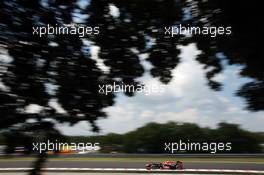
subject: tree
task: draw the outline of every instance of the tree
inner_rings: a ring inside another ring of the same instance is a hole
[[[192,38],[194,42],[197,42],[198,49],[200,49],[203,53],[196,59],[207,68],[211,68],[207,73],[207,77],[209,80],[209,84],[213,89],[220,90],[221,84],[212,80],[214,76],[224,70],[222,62],[223,60],[227,60],[228,64],[233,65],[238,65],[242,66],[240,73],[241,76],[249,78],[251,82],[245,84],[238,90],[237,95],[244,97],[247,103],[247,109],[254,111],[259,111],[264,109],[264,93],[264,86],[263,65],[264,67],[263,54],[261,51],[262,44],[263,26],[260,21],[262,16],[258,7],[259,2],[243,0],[238,3],[236,2],[231,2],[227,0],[214,0],[210,1],[196,1],[197,3],[196,8],[192,9],[195,11],[200,11],[196,18],[191,19],[190,23],[193,23],[198,26],[206,26],[204,25],[217,26],[232,27],[232,35],[228,36],[219,36],[214,38],[198,35]],[[220,58],[216,55],[219,53],[224,53],[224,58]],[[205,20],[198,20],[203,18]]]
[[[89,121],[94,131],[99,131],[95,121],[101,117],[106,117],[103,109],[114,104],[115,94],[103,95],[98,92],[98,84],[110,84],[114,81],[127,84],[140,84],[137,79],[143,75],[144,71],[139,55],[144,53],[148,55],[148,60],[152,65],[151,74],[162,82],[167,84],[172,78],[171,71],[181,62],[178,56],[180,52],[176,46],[188,43],[195,42],[202,53],[196,60],[208,67],[212,67],[211,71],[207,72],[207,77],[212,88],[218,90],[221,85],[213,80],[214,75],[222,71],[221,60],[214,55],[219,52],[223,52],[230,64],[238,63],[244,66],[240,75],[253,78],[253,82],[247,84],[241,88],[238,94],[247,100],[249,109],[254,110],[263,110],[263,64],[259,32],[251,30],[250,24],[256,16],[255,3],[246,1],[240,2],[238,8],[235,2],[215,0],[211,1],[191,1],[197,5],[184,0],[177,1],[171,0],[146,0],[142,1],[130,0],[125,1],[115,0],[92,0],[86,8],[78,6],[76,0],[65,1],[61,0],[47,1],[38,0],[30,2],[23,0],[1,0],[0,5],[0,42],[1,52],[6,51],[13,60],[7,63],[0,63],[0,77],[6,88],[0,90],[0,111],[2,115],[0,119],[0,129],[14,133],[18,132],[22,135],[29,137],[37,132],[45,135],[48,139],[60,134],[54,127],[54,123],[58,122],[74,124],[80,121]],[[82,39],[77,35],[63,36],[59,35],[45,36],[40,37],[32,34],[32,26],[61,25],[74,22],[73,17],[76,12],[88,15],[89,19],[83,19],[83,25],[100,26],[100,35],[96,37],[86,37]],[[212,25],[232,25],[234,34],[231,38],[223,37],[210,38],[205,36],[194,36],[190,38],[180,35],[173,37],[164,36],[164,26],[172,26],[180,23],[198,25],[204,25],[200,20],[207,16],[211,17],[206,20]],[[99,57],[109,69],[109,73],[104,72],[97,67],[89,52],[84,51],[84,40],[88,40],[100,47]],[[184,20],[183,8],[190,8],[199,14],[188,20]],[[119,9],[120,13],[119,17],[114,17],[109,14],[109,4],[113,4]],[[35,113],[26,113],[26,108],[33,104],[40,106],[40,111]],[[63,108],[64,112],[59,111],[50,102],[57,103]],[[253,24],[260,24],[257,19]],[[133,96],[133,92],[125,95]],[[155,38],[155,42],[150,41]],[[42,157],[39,162],[41,165]],[[260,32],[261,28],[257,28]]]
[[[139,128],[124,135],[124,152],[135,153],[143,152],[148,153],[168,153],[168,150],[164,150],[165,144],[174,143],[180,144],[180,141],[186,144],[191,143],[208,143],[206,144],[215,143],[231,143],[232,149],[228,151],[224,150],[219,150],[219,153],[239,153],[261,153],[262,151],[260,145],[261,141],[260,134],[251,132],[241,129],[239,125],[227,123],[219,123],[217,129],[199,127],[198,125],[190,123],[181,123],[170,122],[163,124],[153,123],[149,123]],[[207,153],[211,150],[188,150],[187,148],[186,153]]]
[[[247,131],[244,130],[239,127],[239,125],[226,123],[220,123],[219,122],[218,127],[215,131],[212,131],[216,134],[211,136],[213,138],[214,136],[216,140],[220,142],[231,142],[232,144],[232,150],[230,150],[234,153],[256,153],[261,152],[260,141],[259,137],[258,139],[258,134]]]

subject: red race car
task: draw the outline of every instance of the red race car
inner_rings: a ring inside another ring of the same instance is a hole
[[[183,162],[179,161],[173,162],[175,161],[166,161],[162,163],[149,163],[145,165],[145,166],[147,170],[158,169],[167,169],[171,170],[176,169],[183,169]]]
[[[183,169],[183,162],[179,161],[173,162],[175,161],[165,161],[167,162],[163,162],[163,169]]]

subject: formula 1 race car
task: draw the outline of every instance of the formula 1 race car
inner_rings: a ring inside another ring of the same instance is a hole
[[[149,163],[145,165],[145,166],[147,170],[156,169],[163,169],[162,165],[163,167],[162,163]]]
[[[165,169],[172,170],[179,169],[183,169],[183,162],[179,161],[173,162],[175,161],[166,161],[162,163],[149,163],[145,165],[145,166],[147,170],[158,169]]]

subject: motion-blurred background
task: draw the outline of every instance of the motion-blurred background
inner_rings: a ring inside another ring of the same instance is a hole
[[[264,93],[264,79],[262,43],[263,29],[261,11],[257,9],[260,3],[256,1],[202,0],[66,0],[1,0],[0,5],[0,139],[2,154],[32,153],[32,141],[59,140],[70,142],[100,142],[101,152],[114,153],[164,153],[164,142],[185,139],[201,142],[233,142],[232,153],[263,153]],[[46,26],[51,25],[78,24],[86,26],[100,26],[100,35],[81,37],[77,35],[45,35],[41,37],[34,35],[32,28],[38,26]],[[179,35],[172,37],[164,35],[164,26],[175,26],[180,25],[201,27],[205,26],[232,27],[232,34],[213,37],[209,35]],[[138,93],[112,93],[107,95],[99,93],[99,85],[112,83],[114,82],[127,84],[164,85],[164,93],[146,95]],[[40,159],[39,164],[46,155],[40,155]]]

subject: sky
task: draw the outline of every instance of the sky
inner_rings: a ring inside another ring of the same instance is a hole
[[[262,124],[264,121],[264,112],[251,112],[246,109],[246,104],[243,98],[234,95],[239,87],[250,80],[239,76],[241,66],[235,65],[231,66],[223,62],[225,69],[222,73],[218,74],[215,79],[223,84],[223,90],[219,92],[211,90],[207,85],[207,80],[205,76],[205,72],[201,64],[194,60],[200,52],[194,43],[180,47],[181,53],[181,63],[172,71],[173,79],[169,84],[165,86],[164,93],[146,95],[142,93],[138,93],[133,97],[128,97],[119,92],[114,106],[106,108],[105,111],[109,116],[105,119],[101,119],[96,122],[102,130],[100,134],[112,133],[126,133],[144,125],[149,122],[165,123],[169,121],[182,122],[188,122],[195,123],[203,127],[208,127],[215,128],[219,122],[226,122],[240,124],[242,128],[252,131],[264,131]],[[86,135],[95,134],[90,132],[90,126],[85,122],[81,122],[73,127],[62,125],[58,125],[61,131],[68,135]],[[146,85],[161,85],[160,81],[152,77],[149,72],[151,65],[143,59],[147,59],[147,55],[141,55],[141,63],[144,65],[146,72],[140,81]],[[103,63],[97,55],[100,50],[99,46],[91,46],[92,59],[96,60],[99,68],[106,72],[109,70]],[[109,13],[115,18],[120,15],[119,9],[113,4],[109,4]],[[226,57],[220,53],[217,55],[221,58]],[[80,6],[85,6],[89,4],[84,4],[80,1]]]
[[[181,61],[177,67],[172,72],[173,78],[169,84],[164,87],[164,92],[147,95],[139,93],[132,97],[128,97],[118,92],[115,105],[104,109],[107,114],[107,119],[98,119],[97,124],[102,130],[100,134],[113,133],[126,133],[144,125],[150,122],[165,123],[169,121],[180,122],[188,122],[195,123],[203,127],[208,127],[215,128],[219,122],[226,122],[240,124],[242,128],[252,131],[264,131],[263,125],[264,121],[264,112],[250,112],[245,109],[246,105],[243,98],[235,96],[234,94],[238,88],[250,80],[239,76],[241,66],[235,65],[231,66],[223,62],[225,69],[222,73],[218,74],[215,79],[223,84],[223,90],[217,92],[210,89],[207,85],[207,81],[203,67],[195,59],[200,52],[197,48],[195,42],[185,46],[179,46],[181,53],[180,55]],[[94,135],[88,122],[81,122],[73,126],[69,126],[64,124],[57,124],[57,128],[64,134],[69,135]],[[145,60],[149,55],[143,54],[140,56],[142,64],[146,70],[144,76],[138,79],[146,85],[154,85],[159,86],[163,84],[157,79],[152,77],[149,72],[151,65]],[[99,68],[106,72],[109,70],[103,63],[103,61],[98,57],[99,47],[84,39],[84,45],[90,48],[91,54],[91,58],[96,61]],[[49,105],[53,107],[59,113],[65,113],[64,109],[57,103],[56,99],[51,99]],[[25,108],[27,113],[37,112],[43,110],[40,106],[33,104]],[[114,17],[119,17],[119,10],[113,4],[109,4],[110,14]],[[2,50],[1,53],[0,61],[5,62],[11,62],[12,58],[9,57],[6,51]],[[80,6],[87,6],[89,4],[83,4],[85,1],[80,0]],[[6,89],[0,79],[0,89]],[[47,85],[50,91],[55,87],[51,85]],[[83,19],[77,15],[76,20],[77,22]],[[219,57],[225,57],[220,52]]]
[[[195,59],[200,52],[194,42],[186,46],[180,46],[181,54],[180,53],[181,63],[172,71],[173,77],[171,82],[165,86],[163,93],[154,93],[150,95],[146,95],[143,93],[138,93],[132,97],[128,97],[120,93],[117,96],[115,105],[107,108],[104,110],[109,116],[105,119],[101,119],[97,121],[98,126],[103,130],[100,134],[113,133],[126,133],[144,125],[149,122],[165,123],[169,121],[180,122],[188,122],[195,123],[203,127],[208,127],[215,128],[219,122],[226,122],[240,124],[245,129],[253,131],[264,131],[263,125],[264,121],[264,112],[251,112],[246,110],[245,102],[243,98],[233,95],[241,85],[250,80],[240,77],[239,74],[241,67],[236,65],[232,66],[225,65],[225,70],[214,78],[223,84],[223,90],[217,92],[210,89],[207,85],[207,81],[203,67]],[[85,122],[81,122],[73,127],[58,124],[58,128],[66,135],[91,135],[90,126]],[[152,67],[144,60],[148,55],[141,55],[142,63],[147,71],[140,80],[146,85],[162,85],[160,81],[150,76],[149,69]],[[101,59],[95,56],[99,49],[97,47],[92,51],[96,59]],[[104,65],[98,61],[99,66],[103,69]]]

